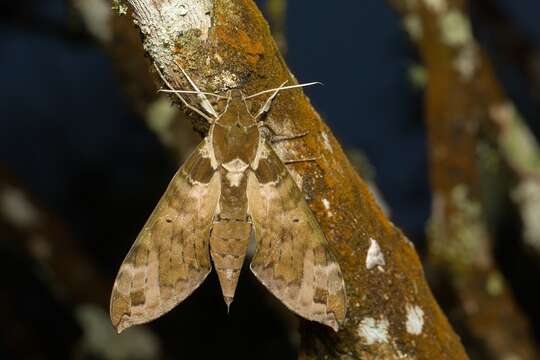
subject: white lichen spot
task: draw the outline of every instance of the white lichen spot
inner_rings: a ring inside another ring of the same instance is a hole
[[[322,136],[324,146],[329,152],[333,153],[333,149],[331,144],[327,133],[326,132],[322,132],[321,136]]]
[[[143,326],[131,328],[118,335],[113,327],[112,327],[108,316],[103,309],[93,305],[80,305],[75,312],[78,320],[83,330],[83,335],[81,341],[81,348],[83,352],[83,358],[124,359],[130,359],[149,360],[161,357],[161,345],[158,338],[150,329]]]
[[[179,13],[182,17],[183,16],[187,15],[188,11],[188,9],[186,5],[182,4],[183,5],[180,5],[179,9]]]
[[[31,227],[37,224],[40,216],[38,211],[23,192],[16,188],[12,187],[5,187],[0,193],[0,214],[14,226],[24,228]]]
[[[521,116],[512,103],[506,102],[501,104],[495,105],[490,108],[490,114],[493,119],[501,128],[499,138],[499,143],[502,147],[502,150],[506,160],[510,162],[512,167],[521,172],[530,173],[540,171],[540,151],[538,143],[534,135],[527,126]]]
[[[424,311],[418,306],[407,305],[406,311],[407,311],[406,329],[409,334],[416,335],[420,335],[422,332],[424,324]]]
[[[463,46],[473,40],[470,22],[460,10],[451,10],[442,16],[439,23],[442,39],[445,44],[456,47]]]
[[[527,244],[540,252],[540,179],[536,177],[532,177],[521,182],[512,192],[511,195],[512,199],[515,203],[520,205],[520,211],[524,228],[523,233],[524,239]]]
[[[126,15],[127,15],[128,11],[128,9],[126,5],[121,2],[123,1],[119,0],[113,0],[112,6],[112,10],[117,12],[116,13],[121,16]]]
[[[423,35],[423,29],[421,21],[419,16],[415,13],[411,13],[411,14],[406,16],[404,20],[404,25],[405,29],[413,41],[418,41]]]
[[[447,9],[447,5],[446,0],[424,0],[424,2],[427,7],[427,8],[436,13],[441,13]]]
[[[73,5],[78,11],[88,31],[95,37],[101,41],[107,43],[112,39],[112,26],[111,21],[112,13],[112,9],[108,0],[74,0]]]
[[[468,81],[472,79],[475,73],[479,66],[479,60],[476,47],[472,42],[464,46],[459,52],[454,60],[453,64],[456,70],[460,75],[463,80]]]
[[[521,179],[511,193],[512,199],[519,208],[524,228],[524,239],[527,244],[540,251],[540,224],[538,220],[540,216],[540,147],[534,135],[530,130],[512,103],[505,102],[490,107],[490,115],[500,128],[498,142],[504,158],[509,164],[513,170],[522,175]]]
[[[366,269],[370,270],[377,266],[381,269],[385,266],[385,261],[384,256],[378,243],[374,238],[370,238],[370,246],[367,253],[366,260]]]
[[[364,341],[368,345],[372,345],[378,343],[388,343],[389,339],[388,329],[389,327],[389,323],[387,319],[383,317],[379,319],[375,319],[370,317],[365,317],[360,323],[358,327],[358,334]]]
[[[237,75],[227,70],[224,70],[220,75],[215,77],[213,81],[213,86],[218,89],[222,91],[229,89],[237,88],[239,85],[239,83]]]
[[[136,16],[134,22],[140,26],[142,32],[146,35],[144,45],[145,48],[154,59],[156,59],[161,66],[167,65],[173,61],[173,51],[176,47],[177,42],[188,32],[201,41],[207,40],[209,30],[212,24],[211,15],[213,4],[212,0],[204,0],[189,2],[182,0],[164,0],[157,3],[155,7],[150,7],[145,6],[139,2],[132,2]]]
[[[486,283],[486,290],[489,295],[494,296],[498,296],[502,294],[504,290],[504,279],[501,273],[497,271],[493,271],[489,276]]]
[[[330,202],[325,198],[323,198],[322,201],[323,205],[326,210],[329,210],[330,208]]]
[[[146,121],[149,128],[158,135],[162,142],[167,145],[171,145],[175,142],[174,135],[170,130],[171,125],[178,113],[178,108],[172,105],[168,98],[164,96],[162,96],[149,105],[146,114]]]
[[[423,65],[417,64],[412,64],[408,69],[408,74],[409,80],[414,87],[418,89],[423,89],[426,87],[428,79],[428,74],[425,67]]]
[[[433,197],[432,214],[428,228],[428,232],[433,240],[432,247],[434,254],[450,261],[455,267],[475,265],[484,268],[491,266],[491,260],[488,245],[488,231],[482,216],[482,207],[478,200],[471,197],[468,186],[464,184],[459,184],[452,189],[448,198],[441,194],[435,193]],[[446,212],[447,200],[455,210],[449,219]],[[447,235],[448,227],[454,229],[452,241],[448,241]]]

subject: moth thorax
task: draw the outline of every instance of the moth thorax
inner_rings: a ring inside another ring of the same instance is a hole
[[[245,171],[249,165],[239,158],[235,158],[235,159],[228,162],[222,165],[226,172],[225,176],[228,182],[230,187],[239,187],[241,184],[245,176]]]
[[[249,165],[239,158],[236,158],[222,165],[228,172],[234,172],[238,173],[239,172],[243,172],[247,169]]]

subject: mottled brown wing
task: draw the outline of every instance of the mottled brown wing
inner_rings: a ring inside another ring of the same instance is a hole
[[[346,314],[346,298],[344,282],[340,267],[328,249],[327,242],[319,225],[285,166],[269,146],[264,145],[256,170],[250,173],[247,189],[249,212],[254,225],[257,248],[251,264],[252,271],[265,286],[289,308],[304,318],[325,324],[337,331]]]
[[[169,311],[193,292],[204,280],[211,269],[209,254],[209,236],[220,193],[220,176],[210,158],[210,150],[205,139],[176,174],[130,250],[119,270],[111,295],[110,312],[112,322],[119,332],[130,326],[148,322]]]

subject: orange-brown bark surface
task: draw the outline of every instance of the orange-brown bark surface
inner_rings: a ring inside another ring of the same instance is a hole
[[[366,185],[356,173],[330,130],[300,90],[294,90],[277,96],[266,119],[267,124],[280,134],[292,134],[308,131],[308,136],[278,144],[274,147],[283,160],[316,157],[316,161],[296,163],[289,166],[289,170],[303,191],[318,219],[342,268],[347,286],[348,300],[348,314],[342,330],[337,333],[323,326],[305,323],[302,327],[301,359],[467,359],[463,347],[433,297],[424,277],[421,265],[413,246],[405,237],[385,216],[375,202]],[[248,94],[279,86],[283,81],[296,82],[279,53],[264,19],[252,0],[178,1],[152,0],[128,0],[130,13],[143,34],[145,48],[153,62],[163,70],[166,79],[177,89],[191,89],[174,62],[180,63],[203,91],[220,93],[232,88],[239,88]],[[203,134],[208,127],[206,120],[193,116],[194,128]],[[197,97],[190,97],[192,104],[197,104]]]

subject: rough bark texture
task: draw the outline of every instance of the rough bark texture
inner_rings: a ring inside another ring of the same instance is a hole
[[[344,272],[349,300],[348,316],[343,328],[337,333],[323,326],[305,323],[302,327],[301,359],[467,359],[458,337],[453,332],[427,286],[419,260],[412,245],[399,230],[392,225],[376,204],[366,186],[353,169],[333,135],[300,90],[278,94],[265,121],[279,134],[292,134],[309,131],[305,137],[276,145],[276,150],[284,160],[313,157],[319,157],[317,161],[292,164],[289,168],[297,183],[305,193],[311,207],[317,217]],[[264,19],[251,0],[127,0],[116,5],[123,13],[127,8],[144,36],[144,46],[154,63],[161,68],[169,82],[177,89],[191,89],[174,62],[182,65],[203,91],[221,92],[231,88],[240,88],[247,94],[276,87],[284,81],[296,82],[280,55]],[[209,126],[203,118],[193,118],[195,130],[204,133]],[[198,105],[196,97],[191,97],[191,103]]]
[[[433,206],[429,232],[429,261],[442,276],[446,294],[453,292],[455,299],[449,307],[454,318],[467,335],[465,343],[470,354],[489,359],[501,359],[515,357],[522,359],[535,359],[539,356],[529,332],[527,321],[515,303],[511,292],[494,259],[493,238],[486,219],[489,209],[482,202],[482,182],[481,169],[493,170],[486,166],[486,154],[498,159],[502,157],[515,173],[520,188],[531,181],[531,187],[537,186],[537,176],[526,170],[534,170],[538,153],[535,141],[504,94],[494,75],[489,61],[474,39],[466,9],[466,0],[428,1],[404,1],[396,0],[391,2],[401,12],[405,26],[415,44],[427,69],[428,81],[425,100],[426,122],[429,131],[431,181],[433,192]],[[539,199],[529,195],[516,199],[525,216],[530,202],[537,206]],[[488,139],[495,145],[496,150],[489,150]]]

